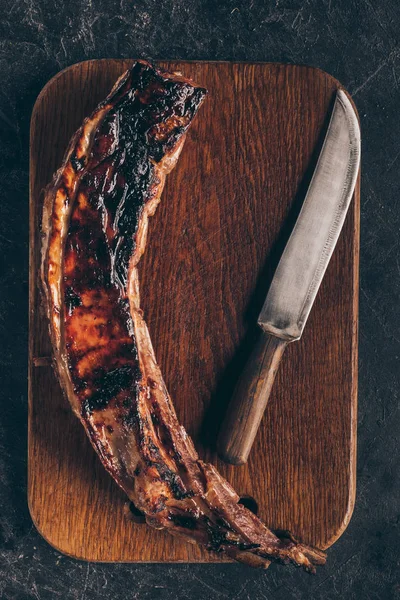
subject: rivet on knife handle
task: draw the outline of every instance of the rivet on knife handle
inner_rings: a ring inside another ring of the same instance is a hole
[[[218,453],[226,462],[237,465],[244,464],[247,460],[268,401],[278,367],[282,356],[288,342],[263,332],[255,346],[236,387],[233,397],[229,406],[229,412],[223,424],[218,440]]]
[[[300,213],[276,270],[263,307],[258,319],[263,335],[253,352],[237,387],[218,441],[219,454],[228,462],[238,465],[246,462],[270,393],[279,361],[288,342],[300,339],[314,301],[342,228],[357,179],[360,159],[360,132],[357,116],[351,103],[344,91],[338,90],[328,129],[318,161]]]

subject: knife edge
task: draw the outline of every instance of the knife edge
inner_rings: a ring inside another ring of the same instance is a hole
[[[318,161],[301,210],[277,268],[258,321],[259,325],[264,331],[288,341],[294,341],[300,338],[322,280],[340,234],[354,190],[359,170],[361,137],[358,119],[351,102],[343,90],[338,90],[328,128]]]

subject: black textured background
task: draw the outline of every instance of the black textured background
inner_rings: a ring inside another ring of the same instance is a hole
[[[305,598],[386,599],[400,597],[399,552],[399,351],[400,333],[399,322],[400,286],[398,169],[400,165],[399,71],[400,4],[398,0],[236,0],[219,2],[194,0],[144,0],[140,2],[99,0],[0,0],[0,257],[1,404],[0,419],[0,599],[144,599],[284,599]],[[357,500],[353,519],[344,535],[329,552],[328,564],[313,578],[298,570],[274,566],[266,572],[254,571],[239,565],[139,565],[107,565],[82,563],[62,556],[46,544],[33,527],[26,504],[27,338],[28,264],[28,164],[29,120],[34,100],[45,83],[59,70],[81,60],[102,57],[130,57],[280,61],[318,66],[338,78],[353,95],[361,117],[363,139],[361,247],[359,427]]]

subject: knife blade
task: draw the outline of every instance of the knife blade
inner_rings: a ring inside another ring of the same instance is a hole
[[[288,343],[300,339],[322,280],[340,234],[355,187],[359,168],[361,139],[357,116],[349,99],[342,90],[338,90],[328,128],[315,170],[300,212],[275,273],[257,323],[263,331],[238,382],[219,436],[217,446],[220,455],[227,463],[242,464],[246,462],[265,409],[282,355]]]

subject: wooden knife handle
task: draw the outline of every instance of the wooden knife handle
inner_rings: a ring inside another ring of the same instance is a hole
[[[218,454],[226,462],[237,465],[244,464],[247,460],[268,401],[279,363],[288,342],[273,336],[263,331],[241,375],[236,387],[218,438],[217,445]]]

